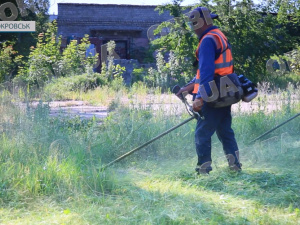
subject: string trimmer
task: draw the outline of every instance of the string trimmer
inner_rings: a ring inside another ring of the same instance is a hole
[[[148,145],[164,136],[169,133],[185,124],[194,119],[204,119],[204,118],[201,111],[199,113],[194,111],[193,112],[192,106],[188,103],[186,98],[181,94],[181,99],[182,101],[185,105],[188,112],[191,116],[190,118],[164,132],[165,133],[160,134],[149,141],[134,149],[126,153],[109,163],[102,167],[101,170],[105,170],[107,168],[120,161],[137,151],[138,151]],[[172,92],[172,93],[177,94],[181,88],[177,85],[173,87]]]

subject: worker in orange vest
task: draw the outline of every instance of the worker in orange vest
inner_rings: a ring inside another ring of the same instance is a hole
[[[199,44],[196,51],[196,56],[198,63],[198,68],[196,77],[187,85],[177,93],[178,98],[182,92],[186,92],[193,93],[193,110],[197,112],[201,111],[205,118],[204,120],[198,118],[195,134],[196,151],[198,156],[198,160],[196,170],[197,174],[208,174],[212,169],[211,165],[212,161],[211,154],[211,137],[216,132],[219,139],[223,145],[223,149],[229,164],[229,168],[235,171],[241,171],[241,164],[238,157],[239,153],[237,143],[235,139],[234,132],[231,127],[232,120],[231,113],[231,104],[238,102],[240,99],[240,93],[236,92],[233,96],[234,101],[228,100],[219,101],[221,98],[210,100],[209,96],[216,96],[213,92],[211,82],[215,82],[219,85],[221,77],[234,76],[234,78],[229,80],[238,85],[239,82],[237,76],[234,72],[233,61],[231,47],[225,35],[215,26],[213,26],[213,19],[218,18],[218,15],[210,13],[208,9],[204,7],[198,7],[192,11],[189,18],[191,26],[199,39]],[[220,89],[217,94],[219,95]]]

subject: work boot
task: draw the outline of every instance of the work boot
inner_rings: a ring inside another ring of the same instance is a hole
[[[242,171],[242,167],[241,169],[242,165],[241,163],[236,163],[232,165],[229,165],[229,169],[232,171],[238,172]]]
[[[211,170],[212,172],[212,167],[211,166],[203,167],[199,166],[201,165],[197,165],[196,169],[195,167],[195,171],[196,171],[198,175],[203,174],[207,174],[208,175]]]

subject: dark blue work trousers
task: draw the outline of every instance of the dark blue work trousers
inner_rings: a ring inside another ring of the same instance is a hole
[[[234,132],[231,127],[232,121],[231,110],[231,106],[220,108],[213,108],[204,103],[202,108],[202,112],[205,118],[204,120],[199,118],[197,124],[195,133],[195,137],[196,149],[198,157],[198,164],[199,166],[212,161],[211,156],[211,138],[215,131],[223,146],[223,149],[228,161],[229,165],[238,164],[238,147],[235,139]]]

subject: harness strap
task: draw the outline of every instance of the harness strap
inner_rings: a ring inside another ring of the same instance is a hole
[[[196,79],[195,82],[195,84],[200,84],[200,79]]]

